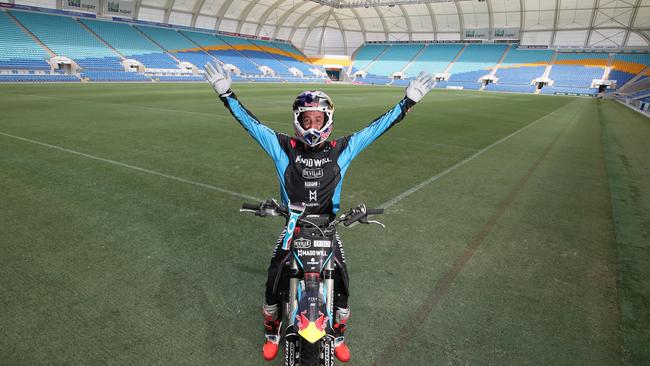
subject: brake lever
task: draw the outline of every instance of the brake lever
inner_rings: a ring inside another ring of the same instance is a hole
[[[363,224],[376,224],[382,227],[383,228],[385,228],[385,225],[382,223],[378,221],[374,220],[368,220],[368,218],[366,217],[362,218],[357,221]]]
[[[386,226],[382,223],[378,221],[374,220],[366,220],[366,223],[371,224],[376,224],[382,227],[382,228],[386,228]]]

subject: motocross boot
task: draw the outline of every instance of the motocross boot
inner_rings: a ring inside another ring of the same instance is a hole
[[[268,361],[272,360],[277,356],[280,338],[280,328],[281,322],[279,318],[278,304],[270,305],[264,304],[262,310],[264,318],[265,338],[265,342],[263,346],[263,358]]]
[[[347,327],[347,322],[350,315],[350,308],[336,308],[335,319],[333,326],[335,335],[334,348],[334,354],[338,360],[344,363],[350,361],[350,351],[348,347],[345,343],[344,333]]]

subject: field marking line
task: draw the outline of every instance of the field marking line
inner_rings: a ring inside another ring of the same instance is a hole
[[[570,121],[565,124],[561,130],[546,147],[540,155],[500,203],[495,212],[473,237],[463,252],[455,261],[451,268],[444,273],[436,282],[434,287],[415,312],[411,314],[398,333],[392,339],[373,363],[374,366],[385,365],[391,365],[396,361],[419,328],[432,312],[434,308],[447,293],[460,273],[465,269],[466,265],[503,215],[512,204],[519,193],[527,184],[533,174],[567,130],[576,120],[581,113],[577,113]]]
[[[461,167],[496,146],[497,146],[531,127],[540,121],[574,103],[574,101],[572,101],[555,110],[550,112],[518,130],[481,149],[472,155],[460,161],[441,172],[432,176],[424,181],[401,193],[389,200],[379,206],[379,208],[389,208],[405,198]]]
[[[82,100],[84,99],[75,101],[94,104],[113,105],[123,107],[131,107],[154,111],[162,111],[176,113],[196,115],[211,117],[230,117],[229,113],[220,114],[172,109],[166,108],[145,106],[137,104],[117,103],[100,101]],[[479,149],[460,145],[441,143],[434,142],[388,135],[389,136],[383,136],[383,139],[399,140],[419,143],[425,145],[429,145],[454,148],[472,151],[476,151]],[[16,95],[33,97],[46,99],[65,100],[70,100],[65,98],[52,96],[45,96],[33,94],[14,94]],[[286,123],[270,120],[263,120],[263,124],[275,125],[281,127],[289,126],[291,122]],[[337,131],[349,134],[354,133],[358,131],[350,131],[342,129],[337,129]]]
[[[145,173],[192,185],[216,191],[222,193],[248,200],[262,201],[262,199],[252,196],[207,184],[151,170],[109,159],[99,157],[58,146],[6,133],[0,132],[1,135],[26,142],[43,146],[49,148],[69,153],[91,159],[123,167]]]

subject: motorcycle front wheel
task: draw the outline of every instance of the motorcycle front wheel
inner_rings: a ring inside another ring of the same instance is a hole
[[[321,366],[321,349],[320,345],[323,342],[319,341],[315,343],[311,343],[301,338],[300,353],[300,366]]]

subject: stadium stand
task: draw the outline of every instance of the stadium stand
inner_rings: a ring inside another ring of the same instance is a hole
[[[589,88],[569,87],[556,87],[544,86],[541,91],[542,94],[558,94],[581,95],[589,95],[594,96],[598,94],[598,89]]]
[[[552,58],[554,51],[550,50],[521,50],[513,48],[512,47],[499,67],[495,75],[498,79],[500,84],[530,85],[530,82],[536,78],[543,76],[546,69]]]
[[[4,12],[0,12],[0,51],[0,68],[9,69],[51,70],[51,66],[45,61],[50,58],[50,54],[44,49],[27,34]]]
[[[323,68],[319,66],[311,64],[307,58],[297,49],[293,45],[285,43],[275,42],[269,42],[276,48],[285,53],[283,54],[276,55],[276,57],[289,67],[294,67],[301,71],[304,76],[313,76],[316,74],[311,70],[317,69],[324,72]]]
[[[449,72],[451,75],[448,81],[453,85],[457,82],[470,82],[477,83],[481,77],[490,73],[492,69],[498,62],[509,45],[503,44],[468,44],[465,48],[460,56],[454,63]]]
[[[262,73],[259,69],[257,65],[237,51],[222,39],[214,35],[204,33],[182,30],[184,31],[179,31],[201,47],[209,52],[209,54],[225,64],[230,64],[238,68],[242,74],[249,75],[258,75]],[[239,42],[239,38],[233,37],[225,37],[232,42]]]
[[[25,82],[34,83],[68,82],[80,82],[79,78],[73,75],[58,73],[59,72],[43,71],[33,71],[35,70],[28,71],[8,70],[0,73],[0,82],[9,83],[21,83]]]
[[[134,72],[116,71],[92,70],[88,70],[81,73],[80,76],[91,81],[151,81],[151,79],[142,74]]]
[[[479,90],[481,86],[481,84],[476,82],[468,81],[457,81],[453,82],[445,81],[441,81],[436,84],[435,88],[441,89],[448,88],[459,88],[471,90]]]
[[[550,73],[549,78],[554,81],[553,87],[590,88],[593,79],[601,79],[608,62],[609,55],[605,53],[558,53]]]
[[[273,46],[270,42],[263,40],[256,40],[250,39],[249,42],[258,49],[244,50],[240,51],[245,55],[255,60],[256,63],[269,67],[275,71],[276,75],[287,76],[294,76],[289,70],[289,66],[278,58],[277,56],[284,52]]]
[[[379,45],[373,44],[368,45],[364,45],[356,51],[351,69],[351,74],[354,75],[358,71],[362,70],[368,66],[378,56],[389,46],[383,44]]]
[[[402,71],[413,58],[422,50],[424,46],[419,44],[410,45],[408,44],[396,44],[390,46],[385,52],[378,56],[374,62],[366,70],[368,74],[391,77],[393,73]]]
[[[172,29],[137,25],[136,27],[168,52],[181,61],[188,62],[198,68],[202,68],[206,63],[215,61],[213,57],[183,35]]]
[[[615,54],[608,80],[617,80],[617,88],[621,87],[650,65],[650,54]]]
[[[85,29],[75,20],[69,17],[17,11],[11,11],[12,15],[50,49],[59,56],[64,56],[73,60],[84,69],[122,69],[119,56]]]
[[[497,83],[499,84],[489,83],[484,90],[491,91],[511,92],[522,93],[534,93],[536,89],[536,85],[527,85],[509,84],[505,84]]]
[[[148,69],[178,69],[177,62],[160,48],[131,25],[123,23],[84,19],[80,20],[90,29],[109,44],[121,54],[128,59],[134,59],[140,62]]]
[[[409,76],[417,76],[422,71],[426,71],[432,73],[442,73],[446,70],[450,63],[456,56],[464,46],[463,44],[429,44],[425,48],[409,66],[405,71]]]

